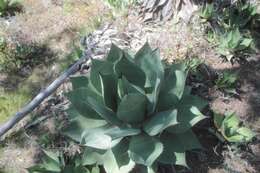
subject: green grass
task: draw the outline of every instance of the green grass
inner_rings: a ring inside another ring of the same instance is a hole
[[[0,123],[2,123],[9,119],[11,115],[12,116],[15,113],[27,102],[28,102],[29,98],[30,98],[28,94],[24,92],[20,91],[12,92],[7,92],[2,90],[2,92],[0,89]]]

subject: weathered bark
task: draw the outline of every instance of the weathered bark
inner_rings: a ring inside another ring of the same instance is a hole
[[[144,0],[141,6],[141,17],[143,18],[144,22],[154,21],[166,21],[170,19],[174,16],[174,17],[183,19],[184,21],[188,21],[191,17],[194,12],[194,11],[198,10],[198,2],[201,3],[201,1],[195,0]]]

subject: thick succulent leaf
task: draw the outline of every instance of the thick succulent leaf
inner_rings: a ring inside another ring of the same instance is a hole
[[[113,63],[112,63],[108,61],[104,61],[93,59],[92,62],[90,74],[90,80],[93,85],[100,94],[102,91],[101,81],[100,78],[100,74],[106,75],[109,74],[113,74],[114,72],[113,67]]]
[[[145,91],[141,88],[136,85],[135,85],[131,83],[123,76],[122,79],[124,89],[127,94],[134,93],[139,93],[145,95]]]
[[[104,119],[109,123],[115,125],[122,125],[122,122],[118,119],[116,115],[113,111],[102,104],[101,104],[94,99],[90,97],[87,97],[87,102],[92,109],[95,110],[98,115]]]
[[[155,85],[152,92],[151,93],[147,93],[147,97],[149,101],[148,106],[148,115],[150,115],[155,111],[157,104],[160,91],[161,83],[160,84],[161,80],[162,79],[157,78]]]
[[[160,136],[160,140],[163,144],[164,146],[164,150],[160,157],[159,158],[159,162],[161,162],[167,164],[175,164],[185,166],[187,166],[185,156],[185,152],[189,150],[195,149],[199,149],[202,147],[201,146],[198,140],[192,130],[189,130],[184,133],[174,134],[166,132],[164,133]]]
[[[124,55],[125,56],[122,56],[120,60],[116,63],[115,68],[116,73],[120,76],[123,76],[131,83],[142,88],[144,87],[145,81],[146,79],[145,74],[142,70],[141,68],[140,68],[133,62]]]
[[[186,97],[191,95],[192,88],[189,86],[185,86],[183,94],[183,97]]]
[[[95,128],[87,129],[82,133],[81,140],[81,144],[86,146],[98,149],[109,149],[113,147],[115,145],[120,142],[122,138],[130,136],[137,135],[141,133],[140,129],[135,129],[127,127],[119,127],[113,126],[106,125]]]
[[[171,109],[176,109],[180,101],[178,97],[172,92],[165,92],[165,86],[163,86],[163,88],[161,92],[160,93],[158,101],[157,110],[160,111],[165,111]],[[183,96],[183,97],[190,96],[191,88],[186,86],[184,89]],[[196,99],[194,102],[195,106],[197,104]],[[180,67],[180,68],[182,67],[181,65],[174,68]],[[165,84],[166,83],[162,84],[165,85]],[[167,73],[169,73],[168,71]]]
[[[111,74],[104,74],[106,75],[100,74],[101,81],[102,93],[101,91],[104,101],[105,105],[111,109],[115,111],[117,107],[117,80],[115,75]]]
[[[228,142],[235,142],[233,143],[237,142],[235,143],[245,142],[243,141],[244,137],[243,136],[239,134],[237,134],[230,136],[231,137],[225,136],[225,137]]]
[[[144,134],[139,134],[141,135],[133,136],[131,139],[129,147],[130,157],[135,163],[144,165],[148,166],[151,166],[160,155],[163,151],[163,144],[157,139]]]
[[[120,102],[122,98],[126,95],[132,93],[139,93],[145,95],[145,91],[141,88],[137,86],[132,84],[123,76],[122,77],[122,78],[118,80],[118,85],[117,92],[120,100]]]
[[[222,124],[225,117],[224,115],[217,113],[214,112],[214,123],[216,127],[216,128],[221,129]]]
[[[178,120],[179,124],[173,127],[168,128],[167,130],[173,133],[180,133],[184,132],[189,129],[202,120],[206,118],[200,111],[198,108],[202,109],[203,108],[207,105],[207,102],[195,96],[185,94],[178,104],[177,107],[178,113],[177,118],[177,122]]]
[[[74,108],[70,108],[67,112],[69,117],[70,123],[68,127],[62,131],[63,133],[64,134],[69,137],[78,142],[82,141],[81,140],[81,135],[86,129],[97,128],[95,127],[100,127],[107,124],[108,123],[104,120],[100,120],[85,118],[87,117],[83,116],[77,112]]]
[[[88,105],[87,101],[87,97],[90,96],[96,100],[101,103],[103,102],[102,100],[102,96],[97,93],[89,87],[85,88],[82,88],[76,89],[66,94],[66,95],[74,107],[76,108],[79,113],[86,117],[96,119],[101,119],[101,117]]]
[[[132,51],[128,49],[126,49],[125,51],[124,49],[124,54],[127,58],[133,62],[134,62],[135,53]]]
[[[91,171],[91,173],[100,173],[100,169],[97,165],[96,167],[93,167]]]
[[[164,111],[171,109],[176,109],[179,102],[179,100],[177,96],[175,94],[171,93],[163,93],[159,95],[157,107],[156,107],[159,112]]]
[[[125,88],[124,87],[123,80],[122,79],[118,79],[117,87],[117,91],[118,99],[120,102],[122,98],[127,94]]]
[[[184,151],[195,149],[200,149],[202,148],[201,145],[196,136],[193,132],[192,130],[189,130],[183,133],[175,134],[169,133],[167,132],[162,135],[161,138],[160,138],[165,147],[168,146],[173,149],[171,150],[178,153],[186,152]]]
[[[254,137],[255,137],[256,134],[251,130],[250,129],[245,127],[242,127],[238,129],[237,132],[238,133],[243,136],[244,136],[245,141],[249,141]]]
[[[43,164],[40,165],[47,171],[58,172],[62,171],[61,170],[62,165],[60,164],[59,157],[59,153],[54,153],[49,151],[43,150],[45,155],[45,157],[43,159]]]
[[[184,104],[190,106],[194,106],[198,108],[200,110],[201,110],[207,106],[208,104],[208,102],[201,98],[197,96],[191,95],[185,95],[187,94],[183,95],[182,99],[180,100],[179,105],[183,105]]]
[[[178,110],[177,121],[180,122],[176,125],[168,128],[166,130],[172,133],[182,133],[188,130],[194,126],[196,124],[202,120],[206,118],[196,107],[192,106],[187,106],[183,105],[178,107],[180,108],[176,109]]]
[[[129,160],[129,161],[126,165],[122,166],[119,166],[115,157],[114,153],[110,150],[108,150],[104,156],[103,159],[103,164],[104,168],[107,173],[128,173],[134,168],[135,164],[133,161]]]
[[[43,150],[44,153],[47,158],[51,159],[57,163],[58,165],[60,161],[59,160],[59,153],[57,152],[53,152],[45,150]]]
[[[143,57],[148,54],[151,54],[152,53],[152,49],[148,43],[147,41],[142,48],[136,53],[135,57],[136,61],[138,61]]]
[[[185,152],[179,153],[178,152],[166,151],[169,150],[165,148],[164,152],[161,154],[158,160],[160,163],[167,164],[179,165],[181,166],[188,167],[186,160],[186,154]]]
[[[84,88],[88,87],[88,82],[89,84],[88,78],[85,76],[73,76],[75,77],[71,77],[70,80],[72,84],[73,90],[84,87]]]
[[[125,165],[126,165],[130,162],[130,158],[128,153],[129,145],[129,141],[126,139],[122,139],[124,140],[120,140],[122,141],[114,147],[113,146],[112,151],[113,153],[118,166],[118,168],[120,168]]]
[[[118,118],[123,121],[129,123],[135,123],[142,122],[144,118],[145,114],[146,104],[147,101],[146,96],[136,93],[131,93],[133,94],[129,94],[123,97],[118,107],[117,114]]]
[[[243,50],[249,47],[253,41],[253,39],[245,38],[244,38],[240,44],[237,49],[239,50]]]
[[[65,167],[63,172],[61,173],[90,173],[90,171],[86,168],[82,166],[75,167],[71,165],[69,165]]]
[[[228,142],[235,142],[239,143],[244,142],[249,142],[255,135],[251,130],[245,127],[241,126],[239,118],[237,117],[235,113],[230,113],[232,114],[227,114],[223,121],[222,120],[221,128],[221,130],[220,128],[222,134]]]
[[[40,165],[36,165],[29,168],[27,168],[27,171],[30,173],[60,173],[60,171],[55,171],[57,172],[53,171],[49,171],[45,169],[44,165],[38,164]]]
[[[135,61],[140,67],[144,72],[146,76],[145,87],[154,87],[156,84],[158,78],[162,81],[164,77],[164,68],[161,61],[158,50],[154,50],[153,52],[145,54],[141,57],[137,56],[135,59]]]
[[[180,152],[176,152],[174,153],[175,157],[176,160],[174,164],[177,165],[184,166],[188,168],[188,166],[186,160],[186,153],[185,152],[179,153]]]
[[[112,140],[124,137],[126,137],[140,134],[142,132],[140,131],[142,130],[133,128],[125,127],[112,127],[108,129],[107,128],[106,133],[108,135],[112,137],[110,138],[114,139]]]
[[[186,72],[180,71],[181,70],[177,70],[173,69],[175,70],[170,71],[168,75],[165,79],[162,86],[162,94],[166,94],[167,96],[167,93],[171,93],[175,95],[180,99],[181,99],[184,91],[186,80],[186,76],[187,76]]]
[[[105,133],[106,129],[105,127],[101,127],[99,128],[89,129],[84,132],[83,132],[81,140],[81,144],[85,146],[94,148],[99,149],[104,149],[104,150],[112,148],[112,138],[108,135]]]
[[[224,129],[228,129],[230,128],[237,129],[240,123],[240,121],[238,117],[237,117],[235,113],[233,113],[225,117],[225,120],[224,118],[223,123]]]
[[[103,164],[103,160],[105,153],[106,155],[106,150],[100,150],[92,148],[86,147],[84,150],[83,154],[82,155],[80,159],[79,157],[78,163],[79,161],[79,165],[83,165],[84,166],[89,165],[93,165],[98,164],[96,165],[101,165]]]
[[[171,110],[157,113],[151,118],[145,122],[143,126],[144,126],[144,131],[151,136],[154,136],[160,133],[165,129],[171,126],[178,124],[177,119],[177,110],[175,109],[176,110]]]
[[[117,46],[114,44],[112,44],[109,52],[107,58],[107,60],[113,63],[114,63],[120,59],[123,55],[123,51]]]
[[[143,165],[138,165],[138,169],[137,167],[138,173],[157,173],[158,171],[158,165],[156,164],[153,165],[148,167]]]

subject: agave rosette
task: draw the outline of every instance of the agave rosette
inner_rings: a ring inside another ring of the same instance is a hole
[[[164,66],[160,59],[158,50],[153,50],[147,43],[134,56],[112,44],[110,52],[105,60],[92,60],[91,70],[89,75],[85,76],[81,76],[70,78],[74,89],[66,95],[72,104],[68,112],[70,124],[63,133],[87,148],[82,159],[83,165],[92,164],[98,164],[103,165],[107,173],[128,172],[137,164],[142,166],[146,172],[151,172],[156,171],[158,163],[180,165],[186,166],[185,152],[189,150],[200,148],[200,143],[190,128],[206,117],[200,112],[207,104],[204,100],[190,94],[191,89],[185,85],[187,73],[183,64],[174,64],[170,66]]]

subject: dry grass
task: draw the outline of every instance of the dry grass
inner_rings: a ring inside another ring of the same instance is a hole
[[[9,29],[9,35],[19,41],[26,42],[45,42],[55,37],[59,37],[65,32],[72,32],[77,34],[78,30],[85,27],[89,27],[93,29],[93,20],[98,16],[102,16],[106,10],[104,6],[100,2],[96,1],[90,1],[87,3],[83,1],[75,0],[77,1],[67,0],[61,3],[55,3],[51,1],[43,1],[25,0],[24,3],[25,8],[25,12],[17,15],[13,21],[12,20]]]

